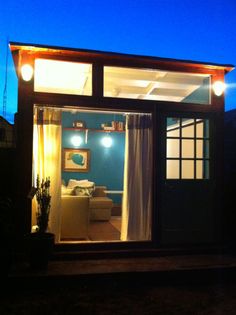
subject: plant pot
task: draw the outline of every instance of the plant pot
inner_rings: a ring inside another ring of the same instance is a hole
[[[31,268],[40,270],[47,269],[48,265],[48,263],[51,257],[53,252],[55,235],[51,233],[45,232],[46,233],[42,233],[34,232],[36,233],[31,233],[29,237],[29,263]]]

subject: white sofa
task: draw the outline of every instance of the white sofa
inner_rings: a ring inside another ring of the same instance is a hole
[[[94,183],[87,180],[82,180],[70,179],[66,187],[63,182],[62,187],[62,199],[66,196],[69,201],[68,197],[75,197],[80,198],[86,196],[89,198],[89,217],[91,221],[109,221],[111,217],[111,211],[113,204],[112,198],[107,197],[106,191],[107,187],[105,186],[101,186],[95,185],[94,187]],[[64,204],[63,207],[67,208]],[[71,210],[74,216],[74,212]],[[77,202],[79,202],[79,198]],[[62,215],[65,216],[65,214]],[[76,205],[75,208],[76,210]],[[69,216],[68,219],[69,221]]]
[[[107,197],[106,191],[107,187],[105,186],[95,186],[95,189],[90,200],[90,205],[89,203],[90,211],[90,220],[93,221],[109,221],[111,217],[111,211],[113,204],[113,202],[111,198]]]
[[[90,215],[89,206],[89,197],[87,196],[65,195],[62,195],[61,200],[61,240],[66,239],[88,239],[88,232]]]

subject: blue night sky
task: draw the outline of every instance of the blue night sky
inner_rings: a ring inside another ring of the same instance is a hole
[[[228,0],[129,0],[50,0],[18,0],[8,1],[1,1],[0,8],[0,113],[2,116],[2,109],[6,62],[6,46],[7,40],[16,42],[51,45],[143,55],[217,63],[236,65],[236,0]],[[8,66],[7,95],[7,119],[12,122],[13,116],[17,109],[17,82],[13,67],[11,56],[9,56]],[[226,93],[226,111],[236,108],[236,69],[226,76],[226,82],[228,86]]]

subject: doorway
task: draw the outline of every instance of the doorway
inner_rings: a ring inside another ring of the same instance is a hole
[[[56,234],[56,243],[124,242],[129,241],[151,240],[151,213],[152,209],[151,200],[152,172],[150,163],[143,162],[143,152],[147,152],[147,144],[149,148],[149,159],[152,160],[152,125],[151,114],[143,113],[129,113],[112,111],[90,110],[73,107],[57,108],[53,107],[36,105],[34,109],[34,134],[33,167],[34,181],[38,173],[42,177],[49,176],[52,180],[52,201],[49,225],[49,229]],[[38,228],[35,218],[36,205],[33,199],[32,229]],[[136,207],[132,200],[138,201],[140,206]],[[132,178],[136,184],[132,185]],[[56,133],[51,132],[55,129]]]
[[[162,197],[161,208],[161,240],[163,244],[187,244],[212,242],[214,238],[215,228],[216,203],[214,197],[213,171],[212,152],[212,121],[208,118],[193,116],[167,115],[163,117],[163,135],[162,166],[163,170],[162,177],[161,193]]]

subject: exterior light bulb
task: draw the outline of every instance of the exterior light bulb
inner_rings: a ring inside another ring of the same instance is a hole
[[[110,136],[106,136],[102,138],[101,142],[104,147],[109,148],[112,146],[112,138]]]
[[[221,81],[216,81],[213,85],[213,90],[216,96],[221,96],[223,93],[226,87],[225,83]]]
[[[22,78],[23,80],[28,82],[29,81],[32,79],[34,70],[33,71],[33,67],[29,64],[26,64],[21,67],[21,72]]]
[[[81,136],[77,136],[79,135],[75,136],[74,136],[71,138],[71,142],[74,147],[79,147],[81,145],[82,141],[82,140]]]

